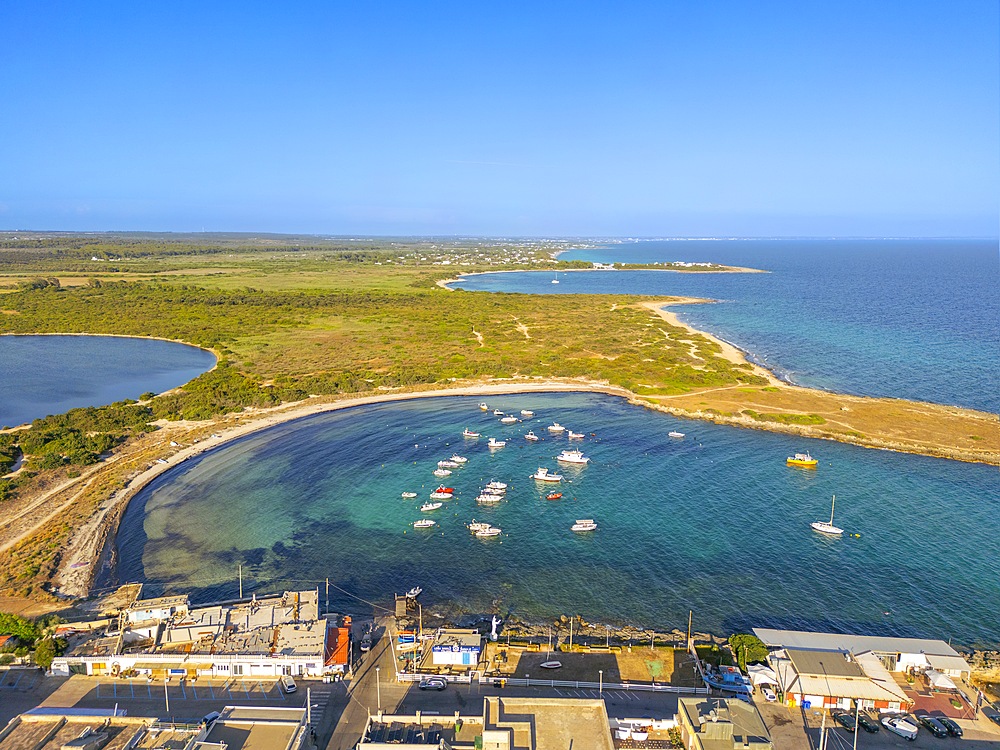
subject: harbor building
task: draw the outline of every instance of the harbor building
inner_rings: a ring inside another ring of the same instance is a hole
[[[788,703],[801,706],[851,709],[855,700],[865,709],[907,710],[913,705],[913,697],[906,691],[907,679],[921,678],[941,689],[956,689],[955,681],[967,678],[972,667],[950,645],[940,640],[805,632],[755,628],[754,632],[770,649],[768,660]]]
[[[466,671],[475,669],[479,662],[482,648],[482,635],[475,629],[451,629],[443,628],[436,631],[431,649],[432,666],[436,668],[444,667],[459,671]]]
[[[202,676],[231,677],[276,677],[284,675],[315,677],[346,671],[350,645],[350,621],[338,626],[337,617],[320,617],[317,591],[301,591],[191,609],[185,596],[138,601],[122,611],[117,629],[84,632],[77,630],[71,637],[68,652],[52,662],[53,674],[122,675],[192,679]]]
[[[761,716],[754,705],[737,699],[730,700],[714,698],[691,698],[681,697],[678,701],[677,724],[680,731],[684,747],[688,750],[774,750],[774,746]]]

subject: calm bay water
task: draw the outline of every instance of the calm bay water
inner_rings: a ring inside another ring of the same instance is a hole
[[[117,539],[121,580],[147,580],[149,593],[191,591],[201,601],[235,596],[237,564],[243,563],[247,590],[321,586],[325,577],[354,596],[387,604],[393,594],[420,583],[425,607],[456,607],[467,612],[513,612],[539,619],[577,612],[589,620],[668,627],[683,626],[692,607],[699,628],[725,633],[754,624],[942,637],[982,644],[1000,642],[996,611],[1000,602],[998,469],[681,420],[591,393],[496,397],[489,404],[507,411],[534,408],[536,419],[507,428],[477,409],[474,398],[440,398],[356,408],[280,425],[184,463],[141,492],[129,506]],[[593,461],[585,469],[565,470],[564,499],[551,502],[528,476],[539,466],[558,467],[553,458],[569,441],[549,436],[543,429],[554,420],[589,435],[579,446]],[[456,450],[470,459],[446,481],[457,490],[456,498],[431,515],[417,509],[439,481],[430,472]],[[828,517],[832,494],[837,493],[837,523],[860,538],[827,539],[810,530],[808,523]],[[496,508],[477,507],[474,495],[492,477],[511,483],[508,500]],[[784,456],[806,447],[822,460],[817,471],[788,468]],[[501,539],[475,540],[463,526],[475,518],[504,528]],[[568,527],[578,518],[595,518],[601,528],[590,535],[573,534]],[[338,592],[331,597],[334,607],[358,612],[366,605]],[[425,514],[440,522],[432,531],[414,530],[410,524]],[[508,447],[491,453],[485,445],[488,435],[509,437]],[[460,437],[466,425],[485,433],[477,442]],[[534,445],[522,439],[529,428],[545,438]],[[682,441],[666,436],[675,429],[687,433]],[[400,498],[403,490],[420,493],[413,501]]]
[[[471,276],[456,286],[471,290],[534,293],[617,293],[696,296],[719,300],[718,304],[682,306],[674,309],[687,323],[732,342],[780,376],[802,385],[855,394],[915,399],[1000,412],[1000,258],[996,241],[952,240],[715,240],[707,241],[647,241],[565,253],[560,259],[611,262],[709,261],[768,270],[768,274],[689,274],[642,271],[560,273],[560,284],[552,285],[552,273],[536,272]]]
[[[158,340],[104,336],[0,336],[0,425],[15,426],[47,415],[63,413],[73,408],[104,405],[128,398],[134,399],[144,392],[161,392],[181,385],[213,367],[217,361],[212,353],[192,346]]]

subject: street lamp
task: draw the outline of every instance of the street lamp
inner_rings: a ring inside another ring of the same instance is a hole
[[[376,677],[377,699],[377,708],[378,712],[381,712],[380,686],[380,667],[376,665]]]
[[[610,626],[606,626],[606,646],[609,650],[610,646]]]
[[[599,694],[603,696],[603,669],[602,669],[600,670],[599,671]]]

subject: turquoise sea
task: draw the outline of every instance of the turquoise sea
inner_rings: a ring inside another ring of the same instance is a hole
[[[172,470],[138,495],[127,511],[117,541],[118,565],[112,580],[146,580],[150,592],[193,591],[201,601],[235,596],[237,566],[243,563],[249,591],[333,583],[332,607],[361,612],[416,584],[424,586],[424,606],[452,613],[514,612],[538,620],[575,612],[588,620],[669,628],[683,626],[691,608],[698,628],[723,634],[756,625],[949,638],[968,645],[1000,644],[1000,473],[997,468],[880,451],[677,419],[590,393],[498,397],[489,403],[506,411],[536,410],[536,420],[508,428],[478,410],[474,399],[444,398],[362,407],[284,424],[219,449]],[[507,274],[469,278],[465,288],[543,293],[610,292],[714,297],[721,303],[680,308],[691,324],[723,336],[795,382],[847,392],[907,397],[998,410],[997,250],[995,242],[715,242],[640,243],[571,253],[590,260],[708,260],[767,269],[769,274],[708,275],[626,272],[560,274]],[[528,477],[538,466],[557,468],[553,458],[567,443],[542,432],[554,420],[588,434],[581,447],[594,461],[567,476],[562,500],[550,502]],[[440,525],[431,531],[414,531],[419,505],[438,483],[431,470],[457,450],[470,460],[447,480],[457,497],[432,515]],[[493,509],[475,505],[477,490],[492,477],[512,483],[508,501]],[[853,535],[831,540],[810,530],[810,521],[827,519],[833,494],[837,494],[837,523]],[[475,540],[463,526],[475,518],[504,528],[499,539]],[[807,448],[821,460],[817,470],[789,469],[784,457]],[[594,518],[601,528],[588,536],[568,531],[577,518]],[[492,453],[484,445],[488,435],[511,437],[508,447]],[[459,436],[466,425],[482,430],[485,438],[470,443]],[[534,445],[522,440],[529,427],[547,439]],[[666,436],[671,429],[687,433],[681,440]],[[399,497],[406,490],[420,493],[413,501]]]
[[[106,336],[20,336],[0,335],[0,426],[14,426],[53,414],[61,414],[73,408],[104,405],[128,398],[134,399],[146,391],[159,393],[184,384],[214,366],[217,360],[211,352],[191,346],[159,340]]]

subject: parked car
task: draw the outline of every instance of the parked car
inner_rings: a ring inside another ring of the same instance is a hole
[[[948,733],[950,735],[954,737],[963,737],[963,732],[960,726],[953,720],[947,717],[937,717],[937,720],[944,726]]]
[[[999,725],[1000,725],[1000,714],[996,713],[990,713],[986,715],[990,720]]]
[[[917,714],[916,719],[936,737],[940,738],[947,737],[949,733],[945,727],[939,722],[937,718],[929,716],[928,714]]]
[[[279,683],[282,690],[287,694],[296,692],[297,688],[293,678],[290,676],[286,675],[279,678]]]
[[[438,677],[428,677],[421,680],[418,686],[420,690],[435,690],[440,691],[446,689],[448,683],[444,678]]]
[[[849,732],[854,733],[857,727],[854,715],[840,712],[832,713],[832,718]]]
[[[867,733],[879,733],[880,728],[877,722],[872,720],[866,713],[858,713],[858,723]]]
[[[919,726],[915,724],[906,716],[893,716],[889,715],[882,718],[881,722],[888,730],[909,741],[913,741],[917,738],[919,730]]]
[[[764,697],[767,702],[776,702],[777,697],[773,690],[766,686],[762,686],[762,693]]]

